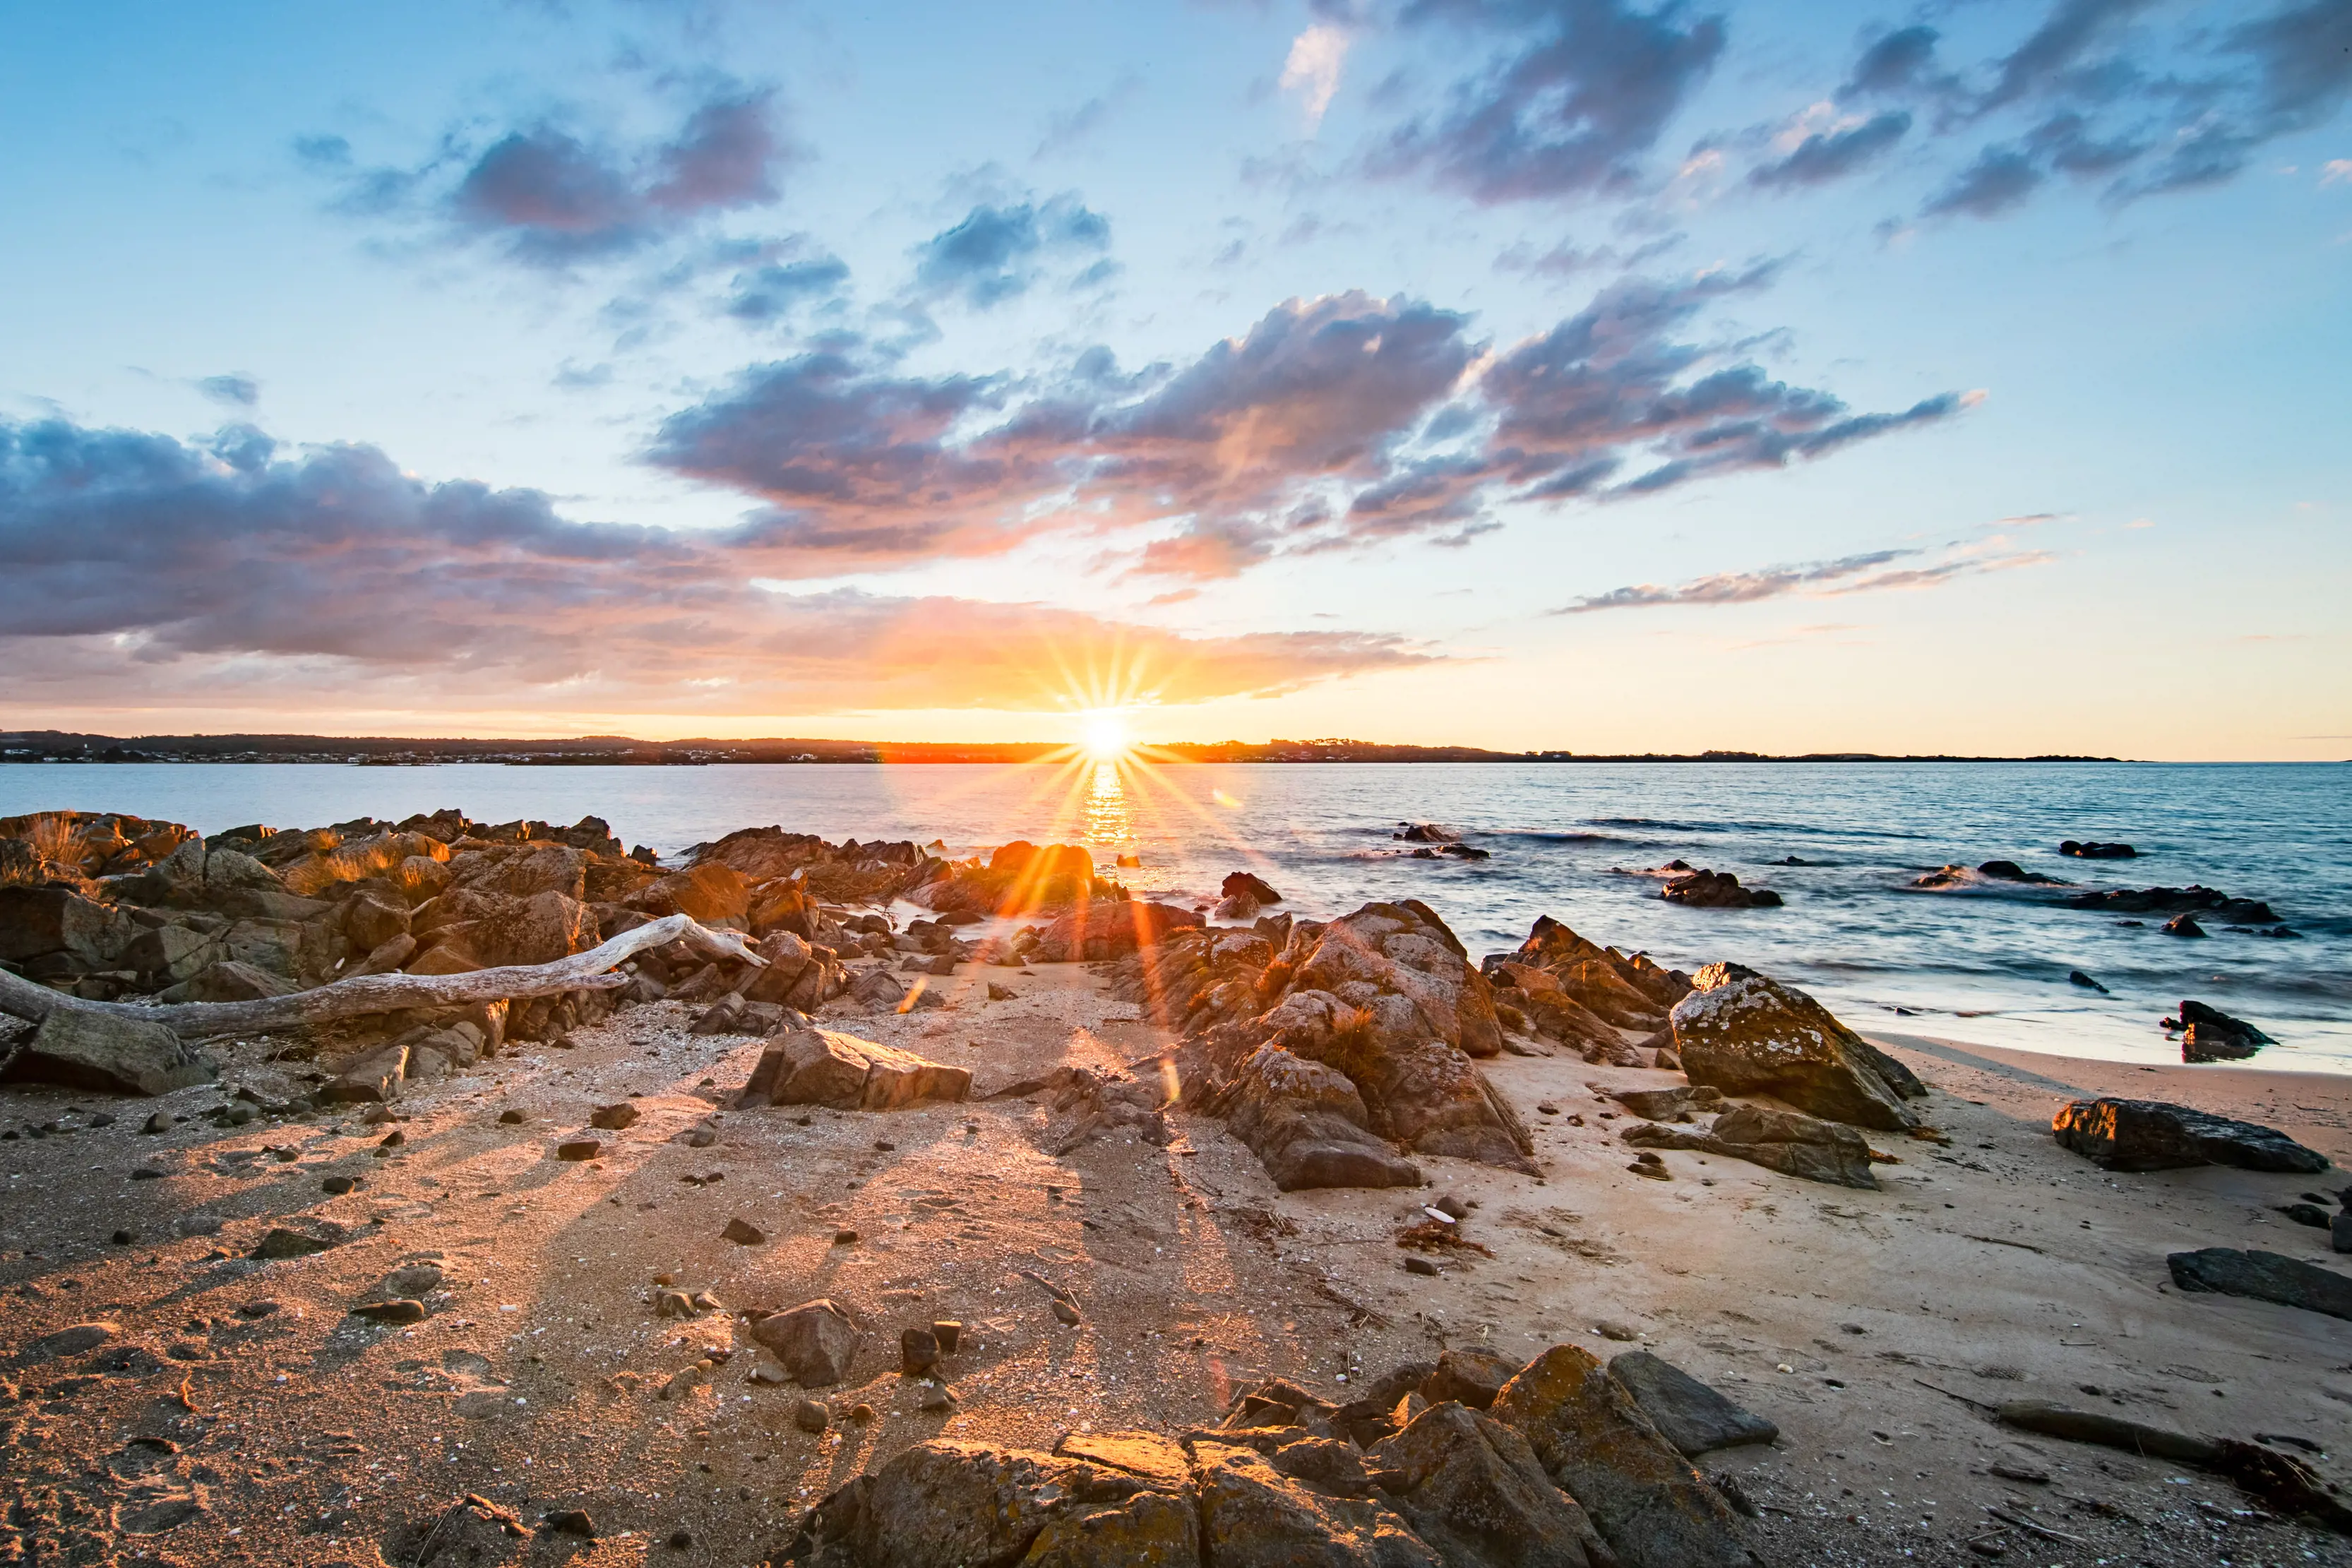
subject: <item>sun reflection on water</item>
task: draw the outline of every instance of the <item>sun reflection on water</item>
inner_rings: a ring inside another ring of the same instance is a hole
[[[1118,763],[1106,758],[1096,763],[1085,802],[1085,837],[1089,849],[1113,854],[1129,849],[1136,841],[1134,815]]]

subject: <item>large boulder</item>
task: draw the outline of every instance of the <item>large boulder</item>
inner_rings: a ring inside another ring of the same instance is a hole
[[[419,942],[430,942],[423,957],[408,966],[413,973],[457,973],[474,968],[543,964],[590,950],[600,941],[598,921],[589,906],[559,892],[546,891],[526,898],[470,887],[457,887],[419,911],[414,924]],[[436,953],[443,955],[436,963],[425,963]]]
[[[819,1104],[843,1110],[889,1111],[928,1100],[959,1102],[970,1097],[971,1071],[938,1063],[905,1051],[833,1030],[803,1028],[768,1043],[736,1103],[740,1106]]]
[[[588,855],[579,849],[557,843],[533,843],[509,850],[468,852],[455,858],[450,865],[456,885],[526,899],[549,892],[559,893],[574,901],[585,901]]]
[[[226,913],[268,915],[278,912],[269,896],[295,897],[268,866],[247,853],[190,838],[145,872],[116,879],[110,883],[119,898],[146,905],[220,910]]]
[[[1675,1005],[1671,1015],[1675,1047],[1688,1080],[1734,1094],[1769,1092],[1813,1115],[1882,1130],[1905,1131],[1918,1124],[1918,1118],[1902,1103],[1903,1093],[1882,1071],[1887,1059],[1806,994],[1736,963],[1709,964],[1694,977],[1694,991]]]
[[[1596,1358],[1578,1346],[1559,1344],[1528,1364],[1498,1395],[1491,1415],[1523,1436],[1555,1482],[1580,1503],[1623,1568],[1754,1568],[1758,1563],[1728,1504],[1664,1437],[1626,1390]]]
[[[2328,1168],[2328,1158],[2271,1128],[2165,1103],[2105,1097],[2070,1103],[2053,1115],[2053,1131],[2057,1143],[2113,1171],[2151,1171],[2217,1164],[2253,1170],[2289,1173],[2314,1173]]]
[[[331,830],[305,836],[301,854],[274,868],[286,891],[305,897],[329,897],[340,885],[372,879],[409,880],[402,869],[412,857],[438,862],[449,861],[452,852],[446,843],[420,832],[383,832],[346,840]]]
[[[125,953],[142,929],[117,909],[61,886],[0,885],[0,957],[43,979],[93,973],[122,967]]]
[[[1211,1108],[1224,1113],[1231,1130],[1259,1156],[1278,1187],[1285,1191],[1320,1187],[1374,1187],[1419,1186],[1422,1172],[1369,1128],[1370,1117],[1354,1083],[1342,1072],[1267,1044],[1245,1061]]]
[[[0,1079],[14,1082],[40,1082],[102,1092],[158,1095],[216,1078],[213,1063],[184,1044],[173,1031],[160,1024],[118,1013],[61,1008],[53,1010],[0,1070]]]
[[[1455,1401],[1435,1403],[1370,1451],[1370,1463],[1388,1474],[1385,1489],[1400,1512],[1448,1568],[1582,1568],[1610,1561],[1610,1554],[1582,1508],[1552,1482],[1527,1440],[1517,1429]]]
[[[1203,1442],[1195,1447],[1205,1560],[1225,1568],[1440,1568],[1441,1560],[1396,1513],[1375,1500],[1338,1497],[1284,1473],[1252,1448]]]
[[[808,1012],[846,988],[850,979],[844,967],[826,949],[819,950],[789,929],[771,930],[756,946],[765,963],[742,988],[741,994],[748,1001],[772,1003]]]
[[[1122,898],[1076,903],[1055,919],[1041,935],[1031,955],[1032,961],[1045,963],[1099,961],[1121,958],[1164,942],[1171,932],[1206,924],[1198,913],[1169,904]]]
[[[862,1338],[856,1323],[847,1312],[829,1299],[817,1299],[783,1312],[762,1316],[751,1325],[751,1338],[772,1351],[798,1384],[809,1387],[824,1386],[838,1383],[847,1376]]]
[[[1736,875],[1702,868],[1669,878],[1662,886],[1659,896],[1666,902],[1698,908],[1765,908],[1780,906],[1783,901],[1779,894],[1768,889],[1743,888]]]
[[[2276,1043],[2270,1036],[2252,1024],[2193,999],[2183,999],[2177,1019],[2167,1021],[2182,1027],[2181,1052],[2184,1062],[2197,1063],[2251,1059],[2262,1047]]]
[[[235,959],[221,959],[206,965],[187,978],[165,988],[158,998],[167,1004],[236,1002],[264,999],[291,994],[297,988],[279,974]]]
[[[1462,945],[1433,910],[1415,899],[1397,904],[1371,904],[1345,917],[1312,929],[1297,927],[1284,956],[1290,961],[1290,989],[1326,991],[1349,1006],[1371,1011],[1382,1039],[1435,1039],[1470,1057],[1491,1057],[1500,1053],[1501,1033],[1487,980],[1467,962]]]
[[[658,879],[626,899],[626,906],[655,917],[684,913],[704,925],[741,925],[748,915],[750,888],[741,874],[723,862],[710,861]]]
[[[696,865],[718,863],[730,867],[750,884],[790,876],[794,871],[831,856],[831,846],[815,835],[787,832],[779,826],[740,830],[692,852]]]
[[[1867,1139],[1850,1126],[1801,1114],[1739,1104],[1717,1116],[1711,1127],[1696,1133],[1647,1121],[1627,1128],[1621,1135],[1623,1142],[1635,1147],[1690,1150],[1738,1159],[1804,1179],[1868,1190],[1878,1188]]]

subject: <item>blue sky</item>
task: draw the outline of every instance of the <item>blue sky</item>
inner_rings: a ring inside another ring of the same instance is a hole
[[[1328,735],[1583,749],[2081,751],[2170,758],[2352,755],[2346,418],[2352,384],[2352,4],[1643,5],[1604,0],[1332,3],[830,8],[715,5],[7,9],[0,81],[10,243],[0,250],[0,724],[103,729],[1041,737],[1110,704],[1154,738]]]

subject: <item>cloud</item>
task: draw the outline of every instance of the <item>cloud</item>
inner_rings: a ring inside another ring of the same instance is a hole
[[[1768,188],[1822,184],[1852,172],[1889,151],[1912,127],[1912,114],[1900,110],[1885,111],[1867,120],[1832,131],[1815,132],[1808,136],[1783,158],[1753,169],[1748,177],[1752,184]]]
[[[1916,89],[1929,81],[1939,36],[1936,29],[1921,24],[1885,33],[1864,48],[1838,94],[1841,99],[1895,93]]]
[[[1079,150],[1090,142],[1113,114],[1141,89],[1142,79],[1132,73],[1122,76],[1108,89],[1085,100],[1072,109],[1049,114],[1044,133],[1032,155],[1038,159]]]
[[[260,391],[259,382],[252,376],[241,374],[221,374],[200,379],[194,384],[202,394],[212,401],[229,407],[250,408],[257,403]]]
[[[1402,13],[1406,26],[1444,26],[1460,34],[1501,33],[1506,45],[1478,74],[1455,83],[1442,110],[1412,118],[1391,133],[1372,161],[1376,172],[1420,172],[1486,204],[1632,189],[1639,162],[1722,53],[1727,35],[1720,16],[1692,16],[1677,2],[1643,12],[1613,0],[1413,0]]]
[[[1924,211],[1930,215],[1960,213],[1979,217],[1991,217],[2021,204],[2046,178],[2027,154],[2015,149],[1989,148],[1927,204]]]
[[[1405,298],[1381,299],[1356,292],[1287,302],[1188,361],[1127,372],[1099,348],[1044,376],[911,376],[850,342],[747,371],[728,389],[664,422],[646,456],[660,468],[756,496],[767,507],[743,524],[742,545],[764,552],[779,578],[826,577],[952,556],[998,555],[1046,533],[1153,535],[1113,547],[1104,564],[1194,580],[1233,576],[1269,559],[1415,538],[1454,543],[1493,525],[1498,506],[1644,494],[1709,476],[1821,456],[1853,442],[1949,417],[1972,400],[1948,393],[1893,413],[1854,413],[1832,394],[1777,381],[1731,350],[1686,340],[1694,318],[1715,298],[1763,286],[1770,267],[1662,284],[1628,280],[1549,332],[1500,349],[1475,337],[1470,317]]]
[[[1039,280],[1049,257],[1103,253],[1109,247],[1108,220],[1087,208],[1074,193],[1064,193],[1043,204],[979,204],[961,222],[916,247],[916,289],[933,298],[958,298],[973,308],[983,310],[1024,294]]]
[[[1953,547],[1942,559],[1917,566],[1895,567],[1892,563],[1920,558],[1924,550],[1902,549],[1870,551],[1826,561],[1707,575],[1672,586],[1634,584],[1583,598],[1549,612],[1560,617],[1613,610],[1678,606],[1723,606],[1790,597],[1827,598],[1892,590],[1929,588],[1962,577],[2047,563],[2056,558],[2047,551],[1989,553],[2004,543],[1997,538],[1975,547]]]
[[[2352,183],[2352,158],[2328,161],[2322,168],[2319,182],[2322,186],[2337,183]]]
[[[1045,605],[835,592],[790,595],[760,588],[758,549],[740,538],[569,521],[540,493],[415,478],[373,447],[342,444],[287,453],[256,431],[232,428],[206,444],[49,422],[0,425],[0,623],[19,699],[74,693],[112,697],[130,685],[159,698],[267,687],[281,701],[331,688],[340,701],[595,710],[635,705],[757,714],[859,707],[1047,706],[1065,695],[1068,670],[1118,667],[1132,699],[1183,702],[1278,693],[1321,680],[1429,663],[1437,655],[1392,636],[1337,632],[1192,638]]]
[[[728,314],[745,321],[768,322],[785,317],[801,306],[837,297],[846,287],[850,274],[845,262],[829,254],[787,261],[769,262],[736,274],[725,308]]]
[[[507,131],[477,150],[452,134],[437,157],[416,168],[359,167],[349,142],[340,136],[308,136],[296,141],[297,155],[305,165],[340,182],[339,209],[365,216],[436,216],[461,234],[497,245],[515,260],[555,268],[637,251],[719,212],[770,204],[779,198],[778,178],[799,154],[782,132],[774,93],[730,83],[719,86],[689,111],[676,136],[631,147],[588,136],[549,117]]]
[[[1279,82],[1280,89],[1298,95],[1309,136],[1317,131],[1339,89],[1351,36],[1346,28],[1330,22],[1316,22],[1298,34],[1291,45]]]

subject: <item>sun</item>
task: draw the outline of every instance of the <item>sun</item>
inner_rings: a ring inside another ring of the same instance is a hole
[[[1127,754],[1130,745],[1124,716],[1114,710],[1096,710],[1083,715],[1083,748],[1089,758],[1098,762],[1115,761]]]

